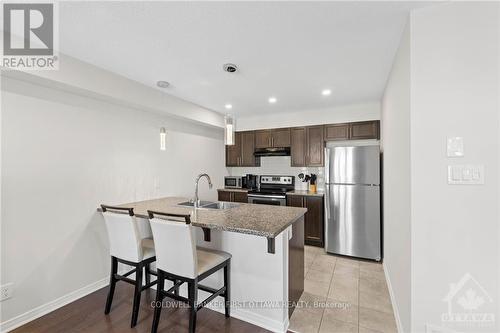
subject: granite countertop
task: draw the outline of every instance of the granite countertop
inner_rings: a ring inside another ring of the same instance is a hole
[[[316,192],[311,192],[307,190],[295,190],[285,193],[288,195],[292,195],[311,196],[319,196],[323,197],[324,196],[324,192],[320,191]]]
[[[221,210],[199,208],[194,214],[194,209],[191,207],[178,206],[177,204],[188,200],[187,198],[177,197],[168,197],[157,199],[117,205],[120,207],[127,207],[134,208],[134,214],[140,217],[148,218],[147,210],[167,213],[180,214],[191,214],[191,221],[194,226],[211,229],[243,233],[270,238],[276,237],[289,226],[295,222],[305,214],[308,209],[295,207],[262,205],[239,203],[237,207]]]
[[[238,188],[224,188],[220,189],[217,189],[217,191],[222,191],[239,192],[243,192],[247,193],[249,191],[248,189]]]

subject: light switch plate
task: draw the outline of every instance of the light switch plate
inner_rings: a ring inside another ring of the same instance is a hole
[[[448,184],[458,185],[471,185],[484,184],[484,165],[448,165]]]
[[[464,155],[464,148],[463,137],[451,137],[447,138],[447,156],[450,157],[463,157]]]

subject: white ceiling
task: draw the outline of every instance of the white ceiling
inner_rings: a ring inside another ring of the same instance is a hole
[[[321,108],[367,101],[380,100],[409,11],[414,8],[424,6],[422,2],[400,2],[60,2],[60,48],[62,52],[155,88],[157,79],[171,82],[166,92],[216,111],[225,112],[224,106],[227,102],[233,105],[232,113],[239,115]],[[240,70],[233,74],[222,72],[222,64],[232,62],[238,65]],[[332,94],[327,97],[320,95],[323,88],[332,88]],[[267,101],[271,95],[279,100],[271,106]]]

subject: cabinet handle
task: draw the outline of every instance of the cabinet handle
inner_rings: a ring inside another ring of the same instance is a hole
[[[268,146],[271,147],[272,146],[271,139],[270,137],[268,140]]]
[[[274,148],[274,137],[272,137],[271,140],[271,144]]]

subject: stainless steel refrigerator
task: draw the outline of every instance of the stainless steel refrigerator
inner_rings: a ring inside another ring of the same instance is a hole
[[[381,261],[381,236],[380,171],[380,150],[378,145],[362,146],[335,146],[334,142],[329,142],[325,150],[325,180],[326,184],[325,193],[325,217],[326,251],[332,253]]]

